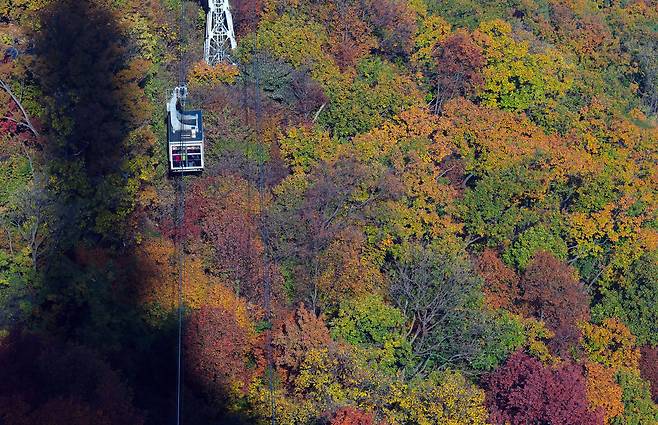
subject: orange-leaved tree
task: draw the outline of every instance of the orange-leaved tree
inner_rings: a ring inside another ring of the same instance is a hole
[[[593,362],[586,362],[585,367],[586,377],[587,397],[589,404],[593,410],[603,409],[606,423],[623,413],[624,409],[624,405],[622,402],[622,390],[615,379],[615,370]]]

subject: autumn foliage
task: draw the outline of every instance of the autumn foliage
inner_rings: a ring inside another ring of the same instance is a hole
[[[579,366],[566,363],[554,369],[542,364],[537,360],[522,353],[514,353],[501,368],[484,379],[487,396],[487,403],[490,413],[490,420],[495,424],[524,424],[529,423],[564,424],[602,424],[604,416],[602,410],[593,411],[588,407],[586,381]]]
[[[374,425],[375,423],[372,415],[351,407],[345,407],[340,409],[336,412],[331,420],[330,425]]]
[[[273,343],[277,367],[285,381],[290,381],[300,372],[305,356],[314,350],[324,349],[331,345],[331,337],[328,329],[322,318],[307,310],[303,304],[295,311],[290,313],[276,329],[273,336]]]
[[[640,369],[641,376],[649,382],[651,386],[651,391],[654,401],[658,402],[658,349],[646,346],[641,349]]]
[[[249,367],[250,358],[254,353],[254,344],[252,332],[240,323],[234,312],[218,307],[204,307],[192,313],[186,325],[184,341],[186,359],[189,366],[189,379],[196,383],[220,401],[224,401],[230,396],[232,391],[246,391],[247,387],[254,372],[255,366]]]
[[[202,61],[208,2],[185,0],[0,0],[0,423],[11,425],[173,424],[178,400],[183,424],[380,425],[590,424],[639,425],[658,423],[656,348],[658,344],[658,61],[656,0],[609,1],[593,0],[230,0],[237,45],[227,61],[211,66]],[[170,173],[166,100],[180,83],[189,88],[184,110],[202,110],[205,160],[202,173]]]
[[[578,338],[577,325],[580,321],[587,320],[589,316],[589,306],[588,297],[581,284],[575,276],[575,270],[559,261],[553,256],[545,252],[539,252],[530,263],[524,273],[519,284],[521,293],[520,300],[521,311],[545,322],[547,326],[556,332],[556,339],[554,343],[559,347],[577,342]]]
[[[581,324],[582,332],[582,344],[585,352],[591,360],[612,368],[617,369],[624,367],[633,370],[637,370],[640,357],[640,352],[635,345],[636,339],[624,324],[615,319],[607,319],[600,325],[585,323]]]
[[[473,94],[484,82],[482,74],[482,69],[486,62],[481,47],[477,45],[469,33],[460,29],[439,42],[435,52],[436,69],[435,86],[436,93],[434,101],[434,112],[439,112],[446,101],[454,97],[461,96],[466,97]]]
[[[494,250],[486,249],[477,260],[477,270],[480,276],[484,279],[485,283],[483,290],[488,304],[495,308],[506,308],[511,310],[515,309],[514,304],[519,296],[519,279],[515,272],[503,263]]]
[[[397,0],[390,0],[372,1],[367,2],[370,20],[376,32],[380,39],[380,48],[384,51],[391,55],[409,55],[412,45],[412,37],[416,28],[415,15],[408,2]]]
[[[210,245],[215,261],[214,274],[227,282],[235,286],[237,292],[243,294],[252,300],[260,296],[262,290],[257,283],[263,274],[262,253],[263,247],[260,237],[256,216],[258,209],[258,199],[256,190],[246,181],[236,176],[226,177],[225,179],[211,178],[199,181],[191,189],[186,201],[189,210],[183,225],[189,238],[201,238]]]
[[[589,404],[593,410],[603,409],[605,422],[609,423],[611,419],[623,414],[624,406],[622,402],[622,390],[615,380],[615,370],[604,366],[600,364],[590,362],[585,365],[587,396]]]

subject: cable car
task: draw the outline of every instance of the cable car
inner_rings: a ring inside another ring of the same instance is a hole
[[[179,111],[178,104],[185,100],[187,96],[187,88],[184,86],[175,88],[167,105],[168,117],[168,146],[170,170],[172,173],[193,172],[199,172],[203,170],[204,166],[204,136],[201,110]]]

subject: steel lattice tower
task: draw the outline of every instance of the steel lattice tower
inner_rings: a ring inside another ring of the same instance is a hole
[[[231,61],[231,51],[237,47],[233,26],[233,19],[230,11],[229,0],[208,0],[209,10],[207,15],[206,28],[206,34],[204,50],[204,58],[207,63],[213,66],[222,61]]]

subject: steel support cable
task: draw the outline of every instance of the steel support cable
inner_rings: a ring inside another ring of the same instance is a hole
[[[261,146],[263,155],[259,158],[257,182],[259,197],[260,226],[262,242],[264,246],[263,259],[264,306],[267,321],[271,324],[272,317],[271,304],[271,280],[268,257],[269,243],[269,233],[263,215],[265,200],[265,157],[262,137],[260,83],[260,66],[258,54],[255,54],[253,63],[255,82],[255,116],[257,139]],[[182,401],[182,344],[184,303],[183,292],[185,253],[185,238],[183,234],[183,229],[185,213],[185,187],[184,174],[186,170],[182,169],[178,178],[178,219],[176,236],[179,253],[178,309],[177,373],[176,386],[176,424],[181,425]],[[272,342],[272,328],[267,331],[266,342],[266,351],[268,366],[267,373],[268,387],[270,396],[271,424],[276,425],[276,409],[274,389]],[[186,87],[186,69],[185,56],[183,52],[184,46],[185,11],[183,1],[181,5],[179,44],[179,87]],[[182,132],[179,132],[179,153],[183,159],[183,149]],[[181,106],[181,111],[184,112],[185,100],[184,96],[180,98]],[[258,52],[259,47],[258,33],[256,33],[256,47],[254,51]]]
[[[181,425],[181,420],[182,402],[181,398],[182,394],[182,338],[183,330],[182,326],[183,322],[183,300],[184,302],[183,293],[184,269],[185,259],[185,236],[183,233],[185,213],[185,185],[183,177],[184,171],[182,171],[178,179],[178,198],[177,215],[178,215],[176,236],[178,248],[179,260],[178,297],[178,318],[177,341],[177,368],[176,391],[176,421],[177,425]]]
[[[182,348],[184,301],[183,290],[185,255],[185,235],[183,234],[185,213],[185,183],[184,179],[185,167],[183,166],[177,179],[178,181],[177,193],[178,202],[176,214],[177,218],[175,239],[177,243],[179,259],[178,298],[177,349],[176,404],[176,424],[180,425],[182,421]],[[181,1],[179,28],[179,75],[178,88],[184,88],[185,92],[179,97],[181,110],[184,115],[185,109],[185,101],[187,93],[186,82],[186,67],[184,51],[185,41],[184,37],[185,19],[185,8],[184,1]],[[187,163],[187,154],[184,150],[183,137],[183,130],[179,131],[179,160],[181,164],[184,159]]]
[[[257,183],[258,189],[261,239],[264,247],[262,259],[263,263],[263,300],[266,320],[271,327],[267,330],[266,337],[267,375],[268,387],[270,398],[270,406],[271,424],[276,425],[276,408],[274,386],[274,374],[272,347],[272,330],[271,289],[271,279],[268,255],[269,251],[269,231],[264,217],[265,197],[265,150],[264,141],[262,137],[261,114],[260,73],[259,38],[257,29],[256,31],[254,60],[252,65],[254,74],[255,86],[255,100],[254,98],[257,143],[258,142],[260,146],[260,158],[257,158],[258,164],[258,170]]]

